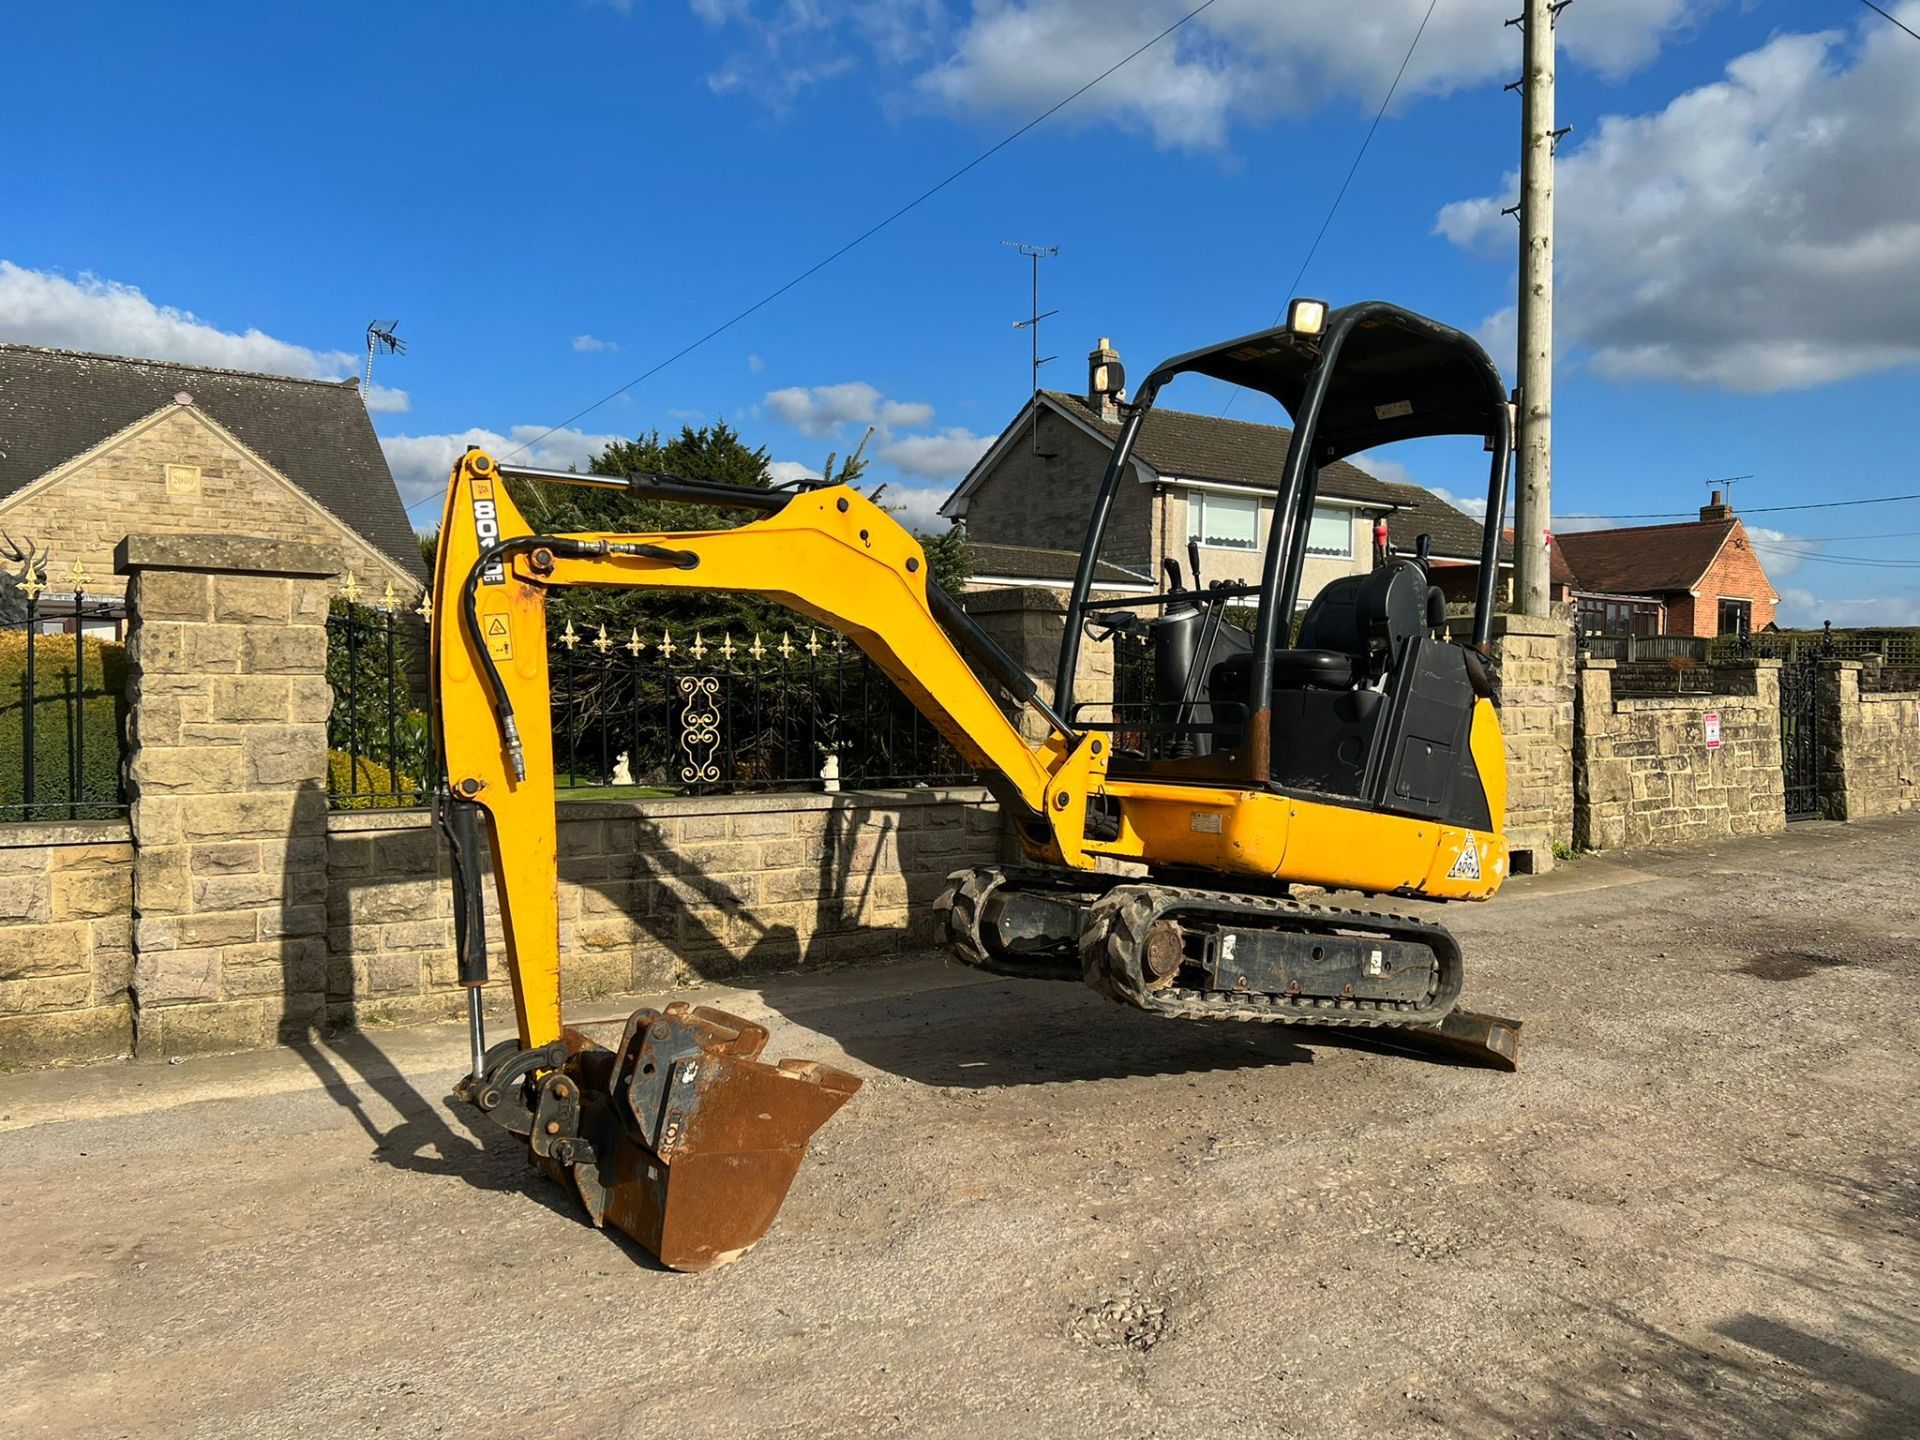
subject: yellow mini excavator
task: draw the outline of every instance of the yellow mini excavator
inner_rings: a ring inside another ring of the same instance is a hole
[[[1284,325],[1173,358],[1149,374],[1125,414],[1089,518],[1051,701],[927,574],[923,548],[886,512],[845,484],[762,491],[651,473],[615,478],[512,467],[475,448],[456,464],[444,507],[433,598],[433,715],[447,782],[437,811],[452,854],[459,975],[470,988],[473,1064],[462,1095],[527,1142],[537,1165],[578,1196],[594,1224],[617,1226],[675,1269],[703,1270],[737,1257],[766,1233],[817,1129],[859,1088],[858,1078],[821,1063],[761,1060],[766,1031],[734,1015],[678,1003],[634,1012],[611,1047],[562,1024],[546,595],[564,585],[696,590],[765,596],[845,635],[887,675],[994,790],[1028,862],[960,872],[937,905],[953,954],[996,974],[1083,981],[1111,999],[1161,1016],[1356,1028],[1513,1062],[1517,1023],[1461,1010],[1462,953],[1447,929],[1429,920],[1295,897],[1292,886],[1435,900],[1488,899],[1505,878],[1505,759],[1485,662],[1511,447],[1511,415],[1496,367],[1470,336],[1390,304],[1294,301]],[[1137,439],[1163,385],[1181,374],[1200,374],[1272,396],[1295,420],[1258,582],[1171,582],[1156,595],[1095,598],[1095,561]],[[1430,435],[1479,437],[1492,460],[1471,640],[1451,641],[1423,545],[1323,586],[1293,627],[1321,467],[1379,445]],[[508,479],[623,488],[638,497],[752,511],[736,529],[641,534],[532,534],[505,489]],[[1151,645],[1152,696],[1136,709],[1074,698],[1082,642],[1118,636]],[[488,965],[480,865],[484,824],[518,1032],[488,1048],[478,999]],[[1045,721],[1044,742],[1024,740],[1001,696]]]

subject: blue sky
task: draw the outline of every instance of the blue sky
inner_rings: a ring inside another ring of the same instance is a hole
[[[367,320],[397,316],[410,352],[379,363],[375,421],[409,502],[429,494],[468,437],[522,442],[606,394],[824,256],[1190,9],[1197,0],[555,0],[539,5],[377,4],[15,7],[0,32],[12,63],[1,95],[0,338],[316,375],[352,374]],[[1741,509],[1920,492],[1920,45],[1859,4],[1580,0],[1561,19],[1561,317],[1555,500],[1560,514],[1622,515],[1697,507],[1709,477],[1753,473],[1735,492]],[[1136,376],[1164,355],[1270,323],[1421,17],[1426,0],[1218,0],[1204,15],[932,200],[704,348],[540,442],[535,459],[577,461],[605,437],[724,416],[789,469],[813,468],[876,423],[874,476],[925,517],[1025,396],[1027,271],[1003,240],[1058,244],[1043,271],[1048,384],[1079,389],[1092,341],[1109,335]],[[1388,297],[1481,333],[1509,364],[1514,222],[1501,216],[1516,152],[1518,35],[1499,24],[1518,0],[1439,0],[1401,89],[1300,288],[1336,301]],[[1793,621],[1920,620],[1919,502],[1751,517]],[[1466,497],[1479,488],[1478,455],[1465,445],[1388,457],[1413,479]],[[1193,381],[1162,402],[1217,411],[1225,394]],[[1886,7],[1920,30],[1920,0]]]

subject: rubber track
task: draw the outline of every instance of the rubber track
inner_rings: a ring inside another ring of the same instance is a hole
[[[1151,1013],[1178,1018],[1335,1026],[1433,1028],[1457,1005],[1464,978],[1459,944],[1444,926],[1386,912],[1311,904],[1291,899],[1144,884],[1127,884],[1114,887],[1092,904],[1079,946],[1084,980],[1095,990],[1113,1000]],[[1140,965],[1149,926],[1169,914],[1252,921],[1261,928],[1302,931],[1352,929],[1380,932],[1430,947],[1439,963],[1439,978],[1424,1003],[1169,988],[1150,991]]]
[[[1022,960],[999,957],[988,951],[978,927],[988,894],[1007,883],[1021,889],[1071,893],[1091,901],[1098,892],[1086,883],[1100,877],[1048,869],[1005,866],[986,866],[955,872],[949,876],[949,886],[934,903],[935,915],[954,958],[974,968],[1011,978],[1079,981],[1084,977],[1081,964],[1071,959],[1050,960],[1044,957]]]

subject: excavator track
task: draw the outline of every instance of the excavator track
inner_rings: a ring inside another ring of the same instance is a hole
[[[995,927],[988,922],[988,907],[995,893],[1046,898],[1078,910],[1097,899],[1107,885],[1119,883],[1119,879],[1028,867],[984,866],[954,873],[933,909],[954,958],[971,967],[1007,977],[1075,981],[1083,979],[1082,966],[1070,942],[1019,954],[989,937]]]
[[[1106,997],[1148,1012],[1183,1019],[1248,1021],[1335,1027],[1440,1028],[1457,1005],[1464,978],[1460,947],[1445,926],[1388,912],[1307,903],[1289,898],[1142,884],[1120,884],[1108,890],[1089,906],[1086,926],[1080,935],[1079,950],[1085,982]],[[1214,927],[1238,935],[1253,931],[1312,937],[1372,938],[1422,947],[1433,955],[1433,968],[1424,995],[1408,1000],[1239,988],[1205,988],[1189,984],[1190,964],[1167,977],[1149,976],[1147,962],[1154,927],[1169,921],[1180,927]]]
[[[990,866],[955,873],[935,906],[952,953],[962,963],[1000,976],[1081,981],[1110,999],[1153,1014],[1188,1020],[1248,1021],[1371,1036],[1392,1047],[1508,1070],[1517,1069],[1520,1022],[1460,1007],[1463,967],[1460,946],[1445,926],[1380,910],[1309,903],[1286,897],[1175,886],[1048,869]],[[1291,970],[1310,979],[1273,989],[1259,981]],[[1244,963],[1229,963],[1228,936],[1249,955]],[[1278,954],[1257,955],[1261,942],[1278,939]],[[1233,976],[1228,984],[1199,983],[1225,974]],[[1342,971],[1342,951],[1353,964]],[[1304,971],[1290,962],[1311,961]]]

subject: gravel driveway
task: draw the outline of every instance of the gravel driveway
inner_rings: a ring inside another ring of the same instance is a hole
[[[12,1436],[1155,1436],[1896,1437],[1920,1433],[1920,817],[1581,862],[1446,915],[1468,949],[1468,1003],[1526,1020],[1522,1071],[1508,1076],[1285,1031],[1153,1020],[1071,986],[986,979],[931,959],[695,994],[770,1022],[775,1051],[851,1064],[867,1087],[825,1130],[771,1236],[743,1262],[701,1278],[664,1274],[580,1222],[517,1150],[447,1100],[465,1053],[458,1027],[379,1031],[296,1052],[0,1076],[0,1432]]]

